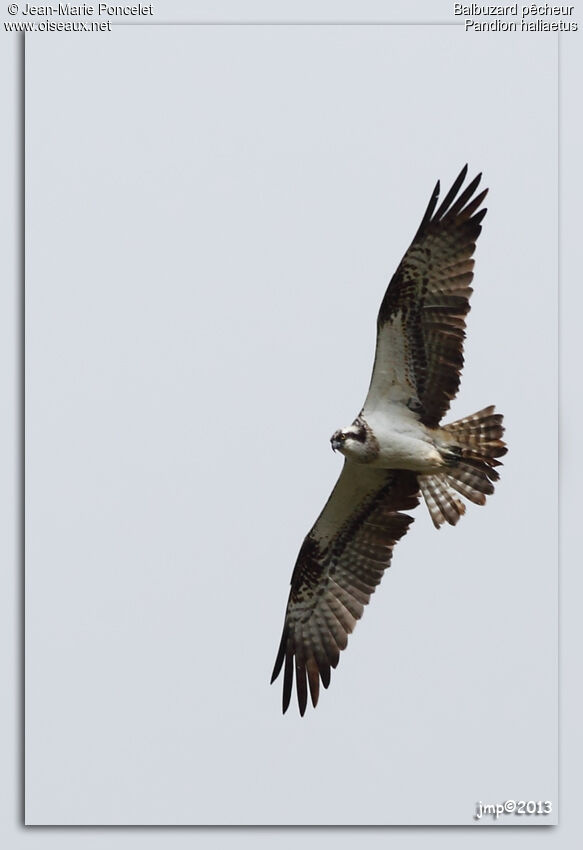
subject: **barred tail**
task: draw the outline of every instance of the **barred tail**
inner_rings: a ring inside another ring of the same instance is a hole
[[[438,529],[445,521],[454,526],[465,511],[465,504],[456,496],[459,494],[475,504],[484,504],[487,496],[494,492],[493,481],[500,479],[495,467],[502,464],[496,459],[506,454],[507,449],[502,437],[504,431],[501,414],[494,413],[494,406],[489,406],[470,416],[445,425],[442,430],[450,438],[452,455],[460,458],[441,473],[429,475],[419,475],[419,484],[434,524]]]

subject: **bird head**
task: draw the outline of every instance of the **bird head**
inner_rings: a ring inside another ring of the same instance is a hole
[[[347,434],[345,430],[339,429],[335,431],[330,440],[333,451],[337,450],[342,451],[347,438]]]
[[[331,438],[331,446],[334,451],[338,450],[346,456],[357,461],[364,462],[370,459],[370,448],[367,428],[364,422],[359,418],[348,427],[335,431]]]

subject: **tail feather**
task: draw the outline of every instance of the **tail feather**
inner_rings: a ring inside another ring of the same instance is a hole
[[[454,465],[448,467],[446,472],[429,475],[419,475],[419,484],[434,524],[438,529],[445,521],[454,526],[465,511],[465,506],[455,494],[459,494],[475,504],[483,505],[486,501],[486,496],[494,492],[493,481],[499,480],[499,474],[495,467],[502,465],[498,458],[506,454],[507,448],[502,438],[504,432],[502,414],[494,414],[494,407],[490,406],[470,416],[444,426],[443,431],[452,441],[452,445],[459,453],[460,460]]]
[[[448,484],[448,477],[444,474],[437,474],[433,475],[418,475],[420,488],[434,524],[437,529],[446,521],[454,526],[465,511],[465,504],[458,499]]]
[[[508,450],[502,438],[504,431],[502,423],[503,415],[494,413],[494,405],[487,407],[468,417],[455,421],[444,426],[443,430],[452,437],[462,450],[462,456],[481,460],[502,457]]]
[[[459,493],[473,503],[481,505],[485,504],[486,496],[492,494],[494,491],[493,485],[488,481],[489,487],[486,491],[487,484],[482,478],[472,477],[465,475],[463,479],[461,475],[459,477],[447,476],[447,483]]]

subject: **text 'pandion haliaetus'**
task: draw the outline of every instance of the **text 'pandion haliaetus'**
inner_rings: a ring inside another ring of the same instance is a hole
[[[345,456],[342,472],[326,505],[302,544],[293,573],[282,638],[271,681],[275,680],[284,666],[283,712],[288,708],[295,674],[299,711],[304,715],[309,689],[313,705],[317,705],[320,681],[327,688],[342,649],[391,560],[394,544],[404,535],[413,519],[400,511],[416,507],[422,493],[436,528],[446,521],[454,526],[466,509],[459,495],[480,506],[494,490],[500,456],[506,454],[501,417],[491,405],[472,415],[443,426],[439,424],[458,390],[463,362],[463,347],[474,263],[472,257],[486,209],[479,209],[488,190],[475,194],[482,175],[478,175],[460,194],[468,170],[466,165],[437,209],[440,188],[438,181],[419,228],[388,287],[378,314],[375,361],[369,391],[361,412],[351,425],[333,433],[331,445]]]

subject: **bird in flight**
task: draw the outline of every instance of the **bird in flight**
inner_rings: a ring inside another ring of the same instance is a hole
[[[314,708],[318,702],[320,682],[326,689],[347,640],[390,562],[394,545],[406,533],[413,518],[402,512],[416,507],[422,494],[436,529],[446,522],[454,526],[466,509],[461,497],[481,506],[494,489],[500,457],[506,453],[501,415],[491,406],[449,424],[440,423],[459,387],[474,262],[472,258],[486,208],[480,208],[488,189],[476,193],[481,174],[462,189],[467,173],[467,164],[439,205],[440,183],[435,187],[420,226],[388,286],[378,313],[375,360],[369,390],[363,407],[353,423],[331,435],[331,445],[345,456],[342,472],[326,504],[301,546],[293,572],[283,631],[271,681],[283,671],[283,713],[289,706],[295,676],[299,712],[305,714],[309,692]]]

